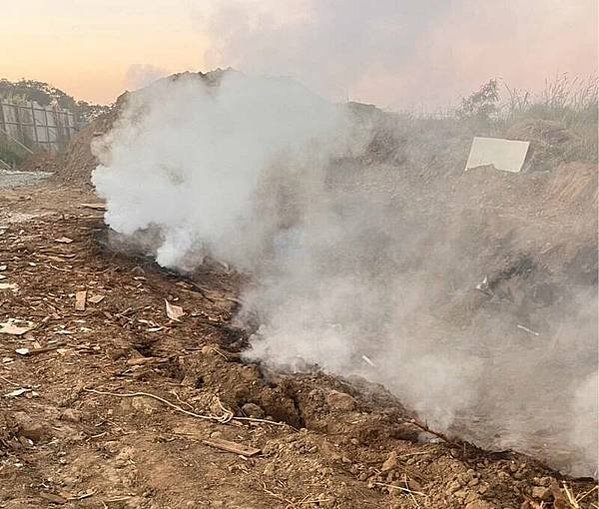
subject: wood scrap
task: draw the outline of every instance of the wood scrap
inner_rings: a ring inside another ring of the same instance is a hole
[[[107,210],[106,205],[103,203],[83,203],[79,205],[82,208],[87,208],[95,210],[100,210],[104,211]]]
[[[182,307],[170,303],[165,298],[166,313],[169,318],[174,321],[179,321],[181,317],[182,317],[186,314]]]
[[[0,322],[0,334],[4,334],[20,336],[32,330],[35,326],[32,322],[28,322],[10,319],[6,322]]]
[[[78,311],[85,311],[86,305],[87,293],[86,289],[82,291],[77,291],[75,295],[75,310]]]
[[[255,456],[261,453],[261,449],[256,448],[251,446],[240,444],[226,440],[217,438],[208,439],[202,440],[202,443],[225,451],[230,452],[246,457],[250,457]]]
[[[103,301],[105,297],[105,296],[95,294],[97,295],[92,295],[87,301],[93,304],[97,304]]]

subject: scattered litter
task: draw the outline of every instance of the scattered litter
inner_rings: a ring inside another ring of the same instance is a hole
[[[35,325],[31,322],[10,319],[6,322],[0,322],[0,333],[13,335],[20,336],[33,329]]]
[[[93,304],[97,304],[104,300],[105,296],[101,295],[94,295],[87,299],[88,301],[89,302]]]
[[[33,390],[29,388],[18,388],[4,395],[5,398],[15,398],[27,393],[32,392],[33,392]]]
[[[530,334],[535,336],[539,336],[540,335],[539,333],[524,326],[520,324],[517,324],[517,328],[518,328]]]
[[[73,242],[73,239],[72,239],[65,236],[55,239],[55,242],[60,243],[69,244]]]
[[[18,286],[16,283],[0,283],[0,290],[11,290],[16,293],[17,292],[19,287]]]
[[[496,138],[474,137],[466,166],[465,171],[484,166],[492,166],[498,170],[518,173],[522,170],[529,147],[530,142],[520,141],[516,141]]]
[[[186,314],[183,310],[183,308],[179,306],[171,304],[165,299],[166,311],[167,317],[174,321],[177,321]]]
[[[82,291],[77,291],[75,295],[75,310],[80,311],[85,311],[86,305],[87,293],[86,289]]]
[[[484,293],[487,295],[492,295],[492,293],[489,287],[488,278],[486,274],[482,281],[478,283],[475,287],[475,289]]]
[[[261,449],[256,448],[249,446],[244,445],[222,439],[215,438],[213,439],[208,439],[202,440],[202,443],[225,451],[230,452],[246,457],[251,457],[256,455],[260,453]]]
[[[361,357],[366,363],[372,367],[375,367],[375,365],[373,361],[368,357],[366,355],[362,355]]]
[[[65,345],[61,343],[49,346],[33,348],[32,349],[26,348],[20,348],[15,350],[15,354],[16,353],[23,356],[29,356],[47,352],[59,349],[61,347]]]
[[[7,269],[7,265],[0,265],[0,272],[8,270]]]

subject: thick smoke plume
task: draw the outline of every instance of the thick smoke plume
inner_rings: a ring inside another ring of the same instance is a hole
[[[225,73],[218,88],[192,75],[159,82],[131,96],[114,129],[94,147],[101,162],[93,177],[98,193],[107,199],[106,223],[116,232],[133,237],[151,231],[156,259],[160,265],[190,271],[209,255],[252,275],[253,285],[245,291],[240,321],[247,315],[258,316],[262,325],[252,339],[251,357],[290,370],[304,370],[315,364],[332,373],[362,376],[385,385],[435,428],[462,434],[484,447],[511,448],[541,456],[560,468],[578,475],[595,474],[597,454],[596,294],[574,294],[561,304],[560,328],[548,326],[552,336],[541,341],[516,329],[517,318],[500,312],[473,326],[441,326],[443,315],[449,312],[445,297],[448,288],[473,288],[484,274],[474,261],[464,259],[469,231],[454,218],[445,222],[428,218],[441,203],[413,198],[411,190],[399,187],[396,168],[373,164],[365,153],[373,139],[367,118],[357,122],[349,107],[330,104],[292,81]]]

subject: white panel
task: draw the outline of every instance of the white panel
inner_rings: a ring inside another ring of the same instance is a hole
[[[465,170],[471,169],[482,166],[487,166],[491,165],[499,170],[513,172],[520,172],[524,163],[529,147],[529,142],[492,138],[474,137]]]

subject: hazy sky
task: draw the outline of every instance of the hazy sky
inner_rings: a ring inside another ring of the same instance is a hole
[[[0,40],[0,77],[15,79],[23,77],[50,82],[77,97],[100,102],[111,102],[127,88],[131,89],[167,73],[230,65],[244,71],[295,76],[313,89],[333,99],[351,98],[394,108],[417,107],[424,105],[444,106],[494,76],[520,88],[541,89],[545,78],[562,72],[585,76],[597,74],[597,0],[154,0],[30,0],[26,2],[2,2]]]

